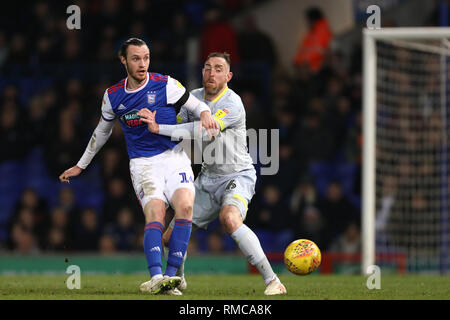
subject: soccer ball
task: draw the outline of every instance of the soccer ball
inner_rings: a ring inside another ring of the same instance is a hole
[[[305,275],[309,274],[318,268],[321,262],[321,254],[320,250],[316,244],[312,241],[305,239],[296,240],[289,244],[284,253],[284,262],[288,270],[293,273],[297,275]]]

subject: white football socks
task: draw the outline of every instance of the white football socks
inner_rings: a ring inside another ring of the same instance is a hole
[[[271,266],[262,248],[259,240],[255,233],[249,228],[244,224],[243,224],[230,235],[235,241],[247,259],[249,263],[255,266],[263,278],[266,285],[277,277],[273,271]]]
[[[277,277],[272,268],[262,248],[259,240],[255,233],[249,228],[244,224],[243,224],[230,235],[236,242],[250,264],[254,265],[257,269],[263,278],[266,285],[268,285],[272,280],[277,279]],[[176,274],[176,275],[182,277],[184,274],[184,266],[187,255],[187,251],[182,262]],[[168,251],[169,251],[167,247],[164,247],[164,257],[168,258],[167,257]]]

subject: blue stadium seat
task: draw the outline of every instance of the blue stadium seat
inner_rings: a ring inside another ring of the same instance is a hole
[[[312,176],[315,182],[316,187],[320,196],[325,196],[329,183],[335,180],[340,183],[344,194],[359,211],[361,207],[361,200],[360,196],[354,193],[354,188],[360,167],[357,164],[341,162],[335,162],[325,163],[319,162],[311,164],[309,168],[309,172]]]
[[[265,252],[276,252],[276,245],[273,245],[276,243],[275,234],[274,232],[266,230],[260,229],[255,229],[253,230],[257,237],[258,237],[262,247]]]
[[[223,236],[224,250],[227,251],[232,251],[236,250],[237,246],[236,242],[234,240],[230,235],[227,234]]]
[[[49,78],[40,77],[39,82],[38,80],[37,82],[35,78],[23,78],[20,80],[19,89],[20,94],[19,99],[20,101],[23,105],[27,105],[30,98],[37,92],[41,92],[52,84],[53,80]]]
[[[50,204],[56,203],[59,191],[59,181],[54,178],[49,174],[48,169],[45,163],[43,148],[37,147],[31,150],[24,162],[24,166],[23,170],[25,174],[25,178],[24,180],[26,187],[30,187],[34,189],[40,197],[43,197]]]
[[[293,241],[294,234],[292,230],[286,229],[287,230],[280,231],[276,233],[275,242],[276,251],[274,252],[284,252],[284,251],[289,244]]]
[[[0,193],[0,242],[6,241],[8,236],[7,230],[7,226],[8,222],[12,215],[15,204],[20,198],[20,192],[16,192],[12,192]]]
[[[198,247],[199,251],[206,252],[208,251],[207,240],[208,235],[208,231],[203,229],[198,229],[195,233],[195,237],[197,240]]]
[[[3,193],[1,194],[0,195],[0,223],[3,222],[7,221],[11,215],[14,208],[15,203],[19,200],[20,196],[20,193]]]
[[[352,193],[355,181],[357,174],[358,166],[354,164],[350,163],[332,162],[317,162],[311,164],[309,168],[309,172],[313,177],[317,187],[320,195],[325,196],[327,188],[330,182],[334,181],[338,181],[341,185],[345,194]]]
[[[328,163],[318,162],[314,162],[309,167],[309,172],[313,178],[315,185],[320,196],[325,197],[328,185],[333,178],[333,165]]]
[[[72,179],[69,186],[73,189],[78,205],[83,208],[92,207],[100,214],[103,206],[104,196],[104,192],[103,181],[100,172],[100,168],[94,162],[85,172],[76,179]]]
[[[345,193],[352,192],[352,191],[354,184],[354,180],[356,176],[358,167],[354,164],[350,163],[341,163],[336,166],[336,177],[341,184]]]
[[[0,227],[0,242],[4,242],[3,243],[7,241],[8,237],[8,231],[4,228],[1,226]]]
[[[5,192],[9,190],[13,190],[15,191],[23,189],[23,170],[21,162],[17,161],[7,161],[9,162],[4,162],[0,164],[0,193]]]

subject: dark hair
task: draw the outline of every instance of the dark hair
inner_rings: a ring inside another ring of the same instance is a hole
[[[224,59],[227,63],[230,68],[231,66],[231,61],[230,54],[226,52],[213,52],[209,54],[206,59],[205,62],[211,58],[214,57],[219,57]]]
[[[122,57],[126,58],[127,54],[127,50],[130,45],[141,46],[146,45],[146,42],[138,38],[130,38],[124,42],[121,47],[118,54],[120,59],[121,55]]]

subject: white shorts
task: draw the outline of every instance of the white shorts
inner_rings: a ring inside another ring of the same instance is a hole
[[[191,166],[191,162],[185,152],[180,148],[174,148],[152,157],[134,158],[130,160],[130,173],[133,186],[137,197],[143,209],[148,202],[153,199],[159,199],[164,201],[167,208],[171,203],[172,196],[178,188],[187,188],[191,190],[195,193],[194,180],[194,175]]]

